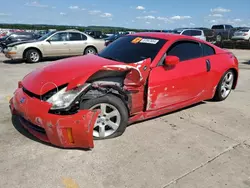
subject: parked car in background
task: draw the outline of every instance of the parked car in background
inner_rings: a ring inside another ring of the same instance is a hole
[[[177,29],[173,30],[173,33],[183,35],[190,36],[201,39],[201,40],[205,40],[206,42],[206,38],[204,33],[203,30],[197,29],[181,28],[179,29]]]
[[[213,30],[209,28],[201,27],[197,27],[192,29],[197,29],[202,30],[206,38],[206,41],[213,43],[215,43],[216,39],[215,33],[214,30]]]
[[[250,42],[250,28],[244,28],[246,29],[241,29],[236,31],[232,37],[232,40],[246,40]]]
[[[231,25],[225,24],[222,24],[218,25],[214,25],[210,28],[213,29],[215,33],[217,43],[218,42],[223,42],[221,41],[231,39],[235,31],[234,27]]]
[[[105,46],[107,46],[119,38],[127,34],[115,34],[109,37],[104,39],[105,41]]]
[[[92,37],[96,39],[102,39],[108,37],[108,36],[104,34],[100,31],[88,30],[84,31],[84,33],[85,33]]]
[[[40,36],[34,33],[30,32],[14,32],[12,33],[11,33],[1,38],[0,39],[0,51],[1,53],[3,49],[6,48],[7,45],[13,43],[22,41],[26,41],[35,40],[39,38]]]
[[[8,45],[4,52],[6,57],[12,59],[23,59],[31,63],[39,62],[42,58],[47,57],[57,57],[70,56],[83,55],[91,53],[91,54],[95,54],[99,52],[105,48],[104,41],[105,40],[95,39],[88,35],[82,32],[74,30],[66,30],[64,31],[53,31],[47,34],[35,41],[29,42],[30,41],[23,42],[19,42]]]

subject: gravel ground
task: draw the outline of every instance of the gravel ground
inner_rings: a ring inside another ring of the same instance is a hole
[[[2,80],[0,90],[0,132],[0,187],[9,188],[32,188],[36,187],[45,188],[76,188],[80,187],[97,188],[163,188],[167,187],[176,188],[221,188],[225,187],[250,188],[250,99],[250,63],[250,52],[246,50],[232,50],[240,61],[240,75],[237,89],[233,91],[227,100],[219,103],[205,102],[183,110],[129,126],[124,134],[119,138],[103,141],[96,141],[94,150],[89,151],[60,149],[37,142],[16,123],[12,123],[8,105],[8,101],[17,86],[17,82],[26,74],[37,67],[43,66],[50,61],[34,64],[6,61],[3,55],[0,56],[0,76]]]

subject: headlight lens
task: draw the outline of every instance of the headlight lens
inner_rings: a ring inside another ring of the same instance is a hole
[[[81,86],[71,90],[67,91],[66,92],[67,87],[66,87],[62,89],[47,100],[47,102],[51,103],[53,106],[50,108],[53,110],[59,109],[63,109],[69,107],[71,104],[81,92],[85,90],[89,85],[90,84],[85,84]]]

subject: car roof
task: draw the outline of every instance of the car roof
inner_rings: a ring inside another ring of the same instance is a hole
[[[130,34],[129,35],[133,36],[150,37],[161,39],[164,39],[170,41],[172,40],[187,39],[193,40],[200,41],[200,40],[190,36],[176,34],[172,33],[156,32],[138,32],[140,33]]]

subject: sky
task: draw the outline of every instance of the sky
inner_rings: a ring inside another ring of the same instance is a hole
[[[214,24],[230,24],[234,26],[250,26],[250,0],[193,0],[109,0],[27,0],[0,0],[0,23],[48,24],[86,26],[92,25],[107,26],[115,26],[139,29],[172,29],[180,27],[210,27]]]

